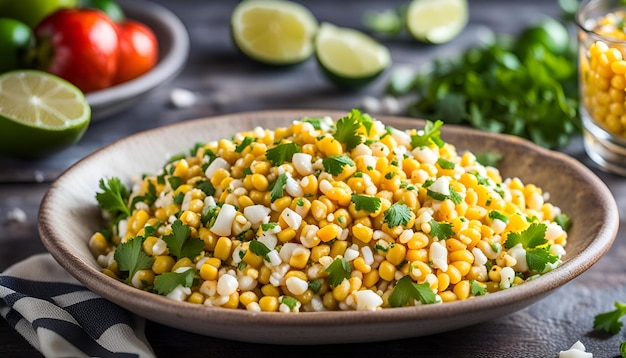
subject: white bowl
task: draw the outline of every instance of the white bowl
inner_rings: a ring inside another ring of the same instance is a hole
[[[139,21],[150,27],[156,35],[160,53],[157,65],[147,73],[135,79],[104,89],[88,93],[86,97],[92,109],[92,121],[100,121],[130,106],[143,98],[155,89],[177,76],[183,68],[187,60],[189,51],[189,36],[185,27],[178,17],[163,6],[148,1],[136,0],[122,0],[118,2],[122,8],[127,18]]]
[[[115,176],[128,183],[133,176],[159,170],[170,156],[187,151],[196,143],[229,137],[238,132],[256,127],[275,128],[305,116],[314,117],[331,114],[335,119],[344,116],[344,112],[291,110],[242,113],[182,122],[136,134],[116,142],[84,158],[69,169],[52,184],[42,202],[39,220],[39,231],[44,244],[58,262],[88,288],[136,314],[166,325],[201,334],[234,340],[283,344],[303,344],[369,342],[427,335],[455,329],[500,317],[521,309],[537,301],[587,270],[608,250],[616,236],[619,220],[616,202],[605,184],[586,167],[571,157],[539,147],[525,140],[515,137],[481,132],[463,127],[444,125],[441,138],[457,147],[459,151],[470,150],[476,153],[494,151],[504,154],[499,166],[503,177],[520,177],[524,183],[533,183],[550,193],[550,201],[559,206],[572,220],[563,265],[532,281],[481,297],[448,303],[378,310],[374,312],[351,311],[339,312],[312,312],[289,314],[228,309],[173,301],[162,296],[137,289],[104,275],[87,247],[90,236],[103,225],[95,196],[100,178]],[[380,117],[381,121],[397,128],[423,128],[424,121],[408,118]]]

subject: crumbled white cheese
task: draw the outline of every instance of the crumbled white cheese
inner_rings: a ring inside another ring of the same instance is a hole
[[[7,218],[9,222],[25,223],[27,220],[27,216],[25,212],[25,211],[20,208],[12,208],[7,214]]]
[[[589,352],[586,352],[585,346],[584,346],[582,342],[578,341],[572,345],[568,350],[559,352],[559,358],[592,358],[593,354]]]
[[[193,106],[197,101],[197,96],[192,92],[188,90],[179,88],[174,88],[170,93],[170,101],[172,105],[178,108],[185,108]]]

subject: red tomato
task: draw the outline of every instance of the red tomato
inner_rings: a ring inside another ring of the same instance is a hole
[[[119,47],[118,33],[116,24],[106,16],[104,12],[92,9],[62,9],[47,17],[36,27],[35,32],[38,40],[39,58],[39,68],[63,78],[74,84],[84,92],[90,92],[111,86],[117,71]]]
[[[154,67],[158,59],[158,45],[156,37],[151,29],[138,21],[127,20],[118,24],[119,38],[119,53],[118,68],[114,80],[114,84],[125,82],[135,78],[147,72]]]

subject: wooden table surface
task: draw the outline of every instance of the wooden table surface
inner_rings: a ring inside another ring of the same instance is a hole
[[[361,106],[364,96],[382,97],[388,74],[372,85],[358,92],[348,92],[335,89],[324,79],[314,60],[289,68],[272,68],[256,64],[243,57],[232,45],[229,33],[229,16],[236,1],[154,0],[173,11],[184,23],[190,34],[191,48],[187,65],[177,78],[161,87],[134,107],[103,121],[93,123],[79,145],[44,160],[26,162],[0,157],[0,273],[12,264],[45,250],[38,237],[37,216],[40,202],[50,184],[62,171],[89,153],[130,134],[165,124],[220,114],[261,109],[307,108],[348,110]],[[614,337],[592,331],[594,315],[612,309],[614,300],[626,300],[626,234],[622,225],[613,247],[596,265],[540,302],[509,316],[451,332],[425,337],[386,342],[327,346],[284,346],[251,344],[206,337],[148,322],[146,333],[158,357],[182,356],[186,357],[315,356],[326,354],[350,356],[394,357],[405,356],[448,357],[554,357],[580,339],[595,357],[619,357],[619,344],[626,339],[624,331]],[[450,43],[439,45],[419,44],[403,37],[383,41],[390,48],[395,65],[422,66],[437,57],[452,55],[477,42],[483,29],[490,28],[500,33],[513,33],[544,15],[559,16],[560,10],[556,0],[513,1],[491,0],[470,0],[470,23],[463,34]],[[361,18],[366,11],[401,6],[405,1],[355,1],[309,0],[301,2],[309,7],[318,19],[349,27],[363,28]],[[620,213],[626,212],[626,182],[624,178],[602,172],[592,165],[583,150],[581,138],[576,138],[564,151],[591,167],[609,187],[617,200]],[[40,354],[4,321],[0,319],[0,357],[34,357]],[[195,92],[200,100],[190,108],[174,108],[168,101],[173,88],[184,88]],[[9,221],[9,212],[17,208],[26,212],[26,222]]]

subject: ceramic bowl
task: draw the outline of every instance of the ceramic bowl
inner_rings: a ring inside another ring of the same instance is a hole
[[[41,239],[56,260],[68,271],[91,290],[139,315],[163,324],[204,335],[252,342],[294,344],[369,342],[427,335],[455,329],[500,317],[529,306],[587,270],[608,250],[616,236],[619,221],[616,203],[610,191],[596,175],[575,159],[557,152],[546,150],[517,137],[486,133],[462,127],[444,125],[441,138],[457,147],[458,151],[470,150],[476,153],[491,151],[502,153],[503,158],[499,166],[503,177],[520,177],[524,183],[534,183],[550,194],[551,200],[573,219],[563,264],[547,274],[518,286],[488,295],[449,303],[379,310],[371,312],[305,312],[297,314],[259,313],[178,302],[128,286],[103,274],[88,248],[88,241],[93,232],[102,227],[101,215],[94,197],[100,178],[116,176],[126,183],[135,175],[159,170],[170,156],[186,151],[196,143],[228,137],[238,132],[256,127],[271,128],[288,125],[291,121],[306,116],[331,115],[336,119],[346,114],[328,111],[285,110],[241,113],[188,121],[154,129],[122,139],[84,158],[70,168],[53,183],[42,201],[39,220]],[[399,128],[423,128],[424,122],[416,119],[389,117],[378,117],[386,124]]]
[[[139,21],[150,27],[156,35],[159,47],[159,59],[157,65],[147,73],[135,79],[101,90],[88,93],[86,97],[92,109],[92,121],[98,121],[107,118],[139,101],[163,84],[177,76],[183,68],[187,60],[189,49],[189,34],[180,19],[165,7],[145,0],[123,0],[119,2],[127,18]]]

